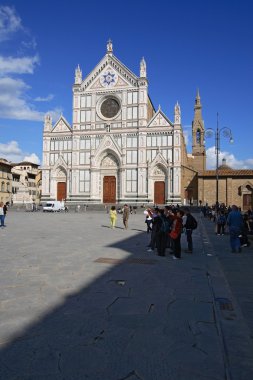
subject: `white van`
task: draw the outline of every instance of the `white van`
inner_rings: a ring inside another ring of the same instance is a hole
[[[43,212],[55,212],[64,211],[65,209],[64,202],[58,201],[50,201],[46,203],[46,204],[43,208]]]

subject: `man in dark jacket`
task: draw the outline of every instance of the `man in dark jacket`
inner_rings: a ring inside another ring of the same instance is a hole
[[[227,220],[227,225],[229,226],[230,240],[231,249],[233,253],[240,252],[241,252],[241,247],[239,235],[240,235],[243,229],[243,218],[236,205],[232,205],[232,210],[229,214]]]
[[[193,248],[192,235],[194,221],[195,219],[190,212],[190,210],[189,208],[185,208],[185,218],[183,226],[185,228],[187,241],[188,246],[187,253],[191,253],[193,252]]]

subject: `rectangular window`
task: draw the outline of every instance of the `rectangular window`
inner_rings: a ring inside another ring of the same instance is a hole
[[[90,152],[80,152],[80,157],[79,161],[80,165],[85,165],[90,163]]]
[[[157,145],[156,140],[156,136],[152,136],[152,147],[156,147]]]
[[[59,150],[59,142],[57,139],[55,142],[55,150]]]
[[[168,140],[166,135],[164,136],[163,134],[162,138],[162,142],[161,145],[165,147],[166,145],[167,147],[167,142]]]
[[[135,92],[128,92],[127,97],[128,97],[127,102],[129,104],[136,104],[138,100],[138,94],[135,90]]]
[[[128,107],[127,110],[127,119],[132,119],[132,107]]]
[[[81,99],[81,108],[86,108],[91,107],[91,96],[89,95],[85,96],[82,96]]]
[[[151,150],[147,150],[147,159],[149,162],[153,161],[156,156],[157,152],[157,151],[153,149]]]
[[[67,150],[68,148],[68,141],[66,140],[64,140],[64,150]]]
[[[81,111],[81,123],[90,122],[91,120],[91,111],[89,110],[84,110],[86,111]]]
[[[80,142],[80,149],[85,150],[90,150],[91,146],[91,142],[90,138],[88,139],[81,139]]]
[[[127,146],[128,148],[137,147],[137,137],[127,137]]]
[[[136,164],[137,162],[137,151],[135,150],[131,150],[127,151],[127,163],[132,164]]]
[[[137,190],[137,170],[135,169],[127,169],[126,172],[126,191],[129,192],[136,192]]]
[[[138,102],[138,93],[137,92],[133,92],[133,102],[134,104]]]
[[[128,98],[127,102],[129,103],[127,104],[132,104],[133,102],[132,92],[128,92],[127,96]]]
[[[55,140],[51,140],[50,149],[52,152],[54,149],[54,144],[55,146],[54,141]]]
[[[147,147],[151,147],[151,136],[148,136],[147,139]]]
[[[71,150],[72,148],[72,141],[70,140],[68,140],[68,150]]]
[[[89,192],[90,190],[90,174],[89,170],[80,170],[79,175],[79,191],[82,192]]]
[[[91,96],[89,95],[87,95],[86,100],[86,107],[91,107]]]

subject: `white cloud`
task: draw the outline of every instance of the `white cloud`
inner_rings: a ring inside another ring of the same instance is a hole
[[[3,41],[7,40],[11,38],[12,34],[22,29],[23,29],[20,18],[16,13],[15,9],[11,7],[1,5],[0,8],[0,42]]]
[[[40,160],[38,156],[34,153],[30,154],[29,156],[25,156],[23,160],[24,161],[32,162],[39,165],[40,164]]]
[[[0,144],[0,157],[6,159],[11,162],[15,162],[15,163],[23,161],[28,161],[33,162],[37,164],[40,164],[40,160],[38,156],[34,153],[29,154],[31,153],[23,152],[22,150],[19,146],[17,141],[11,141],[5,144],[1,143]]]
[[[37,121],[43,121],[45,113],[50,113],[55,121],[59,117],[62,112],[60,108],[53,109],[46,112],[42,112],[35,109],[33,105],[28,103],[26,97],[26,92],[30,87],[21,79],[16,79],[9,77],[0,78],[0,117],[10,119],[24,120]]]
[[[222,159],[226,159],[226,164],[233,169],[251,169],[253,165],[253,158],[251,158],[243,160],[239,160],[231,153],[225,151],[221,151],[219,154],[219,165],[223,164],[222,163]],[[207,149],[206,152],[207,160],[206,158],[207,165],[207,169],[215,169],[216,167],[216,155],[215,148],[214,146]]]
[[[19,74],[33,74],[36,65],[39,64],[39,59],[38,55],[36,55],[32,57],[25,56],[27,57],[13,58],[15,57],[6,57],[0,56],[0,70],[1,76],[12,73]]]
[[[54,95],[52,94],[50,94],[46,97],[36,97],[34,100],[34,101],[39,102],[46,102],[51,101],[54,97]]]
[[[25,91],[30,88],[23,80],[19,79],[15,79],[8,77],[0,78],[0,117],[5,118],[15,119],[22,120],[29,120],[42,121],[43,119],[44,113],[36,110],[30,105],[29,105],[24,97]]]
[[[5,154],[9,155],[10,154],[15,154],[20,155],[21,153],[21,149],[19,147],[17,142],[15,141],[10,141],[9,143],[5,144],[0,143],[0,154],[1,156]]]

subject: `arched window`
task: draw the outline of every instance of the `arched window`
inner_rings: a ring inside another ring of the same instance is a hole
[[[199,128],[196,133],[196,143],[200,145],[201,145],[201,132]]]

